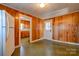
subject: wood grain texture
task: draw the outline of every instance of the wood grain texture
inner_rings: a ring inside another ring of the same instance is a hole
[[[65,15],[57,17],[56,16],[53,22],[54,22],[54,40],[58,40],[68,42],[79,42],[79,12],[75,12],[75,13]]]
[[[30,32],[28,31],[21,31],[21,38],[26,38],[30,37]]]
[[[26,30],[27,31],[23,30],[25,31],[21,30],[20,29],[21,33],[21,38],[31,37],[30,36],[30,25],[30,21],[22,20],[21,19],[20,24],[24,24],[24,27],[28,29],[29,29],[28,31]]]
[[[36,18],[31,19],[33,20],[32,23],[33,24],[32,27],[32,38],[33,40],[40,39],[43,35],[43,20]]]

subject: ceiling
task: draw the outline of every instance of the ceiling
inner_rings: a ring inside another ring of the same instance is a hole
[[[21,11],[25,13],[27,13],[40,18],[44,19],[51,18],[52,17],[61,15],[66,14],[71,12],[78,11],[79,9],[79,3],[46,3],[45,7],[44,8],[40,8],[39,4],[40,6],[40,3],[36,4],[38,3],[5,3],[2,5],[5,5],[14,9]]]

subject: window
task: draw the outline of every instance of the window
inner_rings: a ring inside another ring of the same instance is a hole
[[[46,30],[50,30],[51,29],[51,25],[50,22],[46,22],[45,24],[45,28]]]
[[[23,30],[24,28],[24,24],[22,22],[20,25],[20,29]]]

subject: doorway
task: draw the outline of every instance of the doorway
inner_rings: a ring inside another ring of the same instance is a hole
[[[52,40],[52,20],[45,20],[44,25],[44,39],[51,40]]]
[[[19,23],[20,27],[19,26],[20,31],[19,29],[20,35],[20,39],[19,42],[20,40],[20,45],[28,45],[31,41],[31,18],[28,17],[24,15],[21,15],[19,21],[20,19]]]

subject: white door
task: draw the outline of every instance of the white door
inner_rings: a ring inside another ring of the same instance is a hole
[[[6,47],[6,55],[11,55],[14,51],[15,47],[14,42],[14,17],[9,14],[6,12],[7,22],[7,34]]]
[[[3,22],[5,27],[3,28],[3,34],[4,34],[3,37],[6,37],[3,39],[3,45],[4,45],[3,48],[4,51],[3,51],[3,55],[8,56],[12,55],[13,52],[15,48],[15,45],[14,45],[14,17],[9,14],[6,11],[5,14],[3,13],[5,17],[5,19],[3,19]],[[5,22],[5,21],[7,21]],[[4,35],[6,35],[4,36]]]
[[[46,20],[44,23],[45,27],[44,25],[44,39],[51,40],[52,40],[52,20]]]

